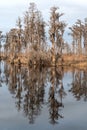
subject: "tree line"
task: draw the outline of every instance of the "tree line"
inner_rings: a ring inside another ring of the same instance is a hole
[[[68,28],[71,30],[71,33],[68,34],[72,36],[72,50],[74,51],[71,51],[75,54],[81,54],[79,55],[83,54],[87,55],[87,19],[86,17],[83,23],[82,21],[78,19],[76,23],[71,27]]]
[[[49,64],[51,61],[54,66],[57,63],[60,58],[64,53],[67,54],[87,54],[87,19],[85,19],[85,22],[80,21],[82,20],[77,20],[77,22],[71,27],[69,27],[70,31],[72,31],[68,34],[72,36],[72,48],[70,44],[65,42],[63,37],[64,35],[65,27],[68,25],[65,23],[66,22],[61,20],[61,16],[65,15],[64,14],[59,12],[59,8],[54,6],[50,8],[50,18],[48,23],[45,22],[42,15],[41,11],[38,10],[36,5],[35,3],[31,3],[30,2],[29,7],[25,13],[24,14],[24,15],[22,20],[19,16],[16,22],[16,27],[11,29],[10,30],[10,31],[6,33],[6,37],[5,35],[6,41],[4,47],[4,55],[8,58],[12,60],[13,63],[14,59],[19,58],[19,61],[21,61],[19,57],[20,56],[25,56],[29,64],[30,65],[38,63],[44,64],[45,63]],[[49,28],[48,30],[49,38],[51,45],[48,44],[46,32],[46,26],[50,27]],[[0,35],[1,37],[1,32]]]

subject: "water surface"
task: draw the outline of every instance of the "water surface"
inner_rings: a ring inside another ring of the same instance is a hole
[[[56,68],[36,68],[20,67],[12,65],[10,65],[5,62],[1,61],[0,64],[0,129],[3,130],[34,130],[83,130],[87,130],[87,71],[78,70],[73,68],[72,69]]]

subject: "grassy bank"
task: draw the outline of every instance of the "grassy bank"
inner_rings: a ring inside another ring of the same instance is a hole
[[[76,67],[80,69],[84,69],[84,67],[87,67],[87,56],[85,55],[63,55],[63,61],[64,59],[63,65],[68,66]]]
[[[18,55],[17,54],[14,58],[12,55],[6,56],[7,55],[0,56],[0,59],[2,59],[6,60],[12,64],[24,65],[28,65],[31,66],[35,65],[40,66],[38,65],[49,66],[53,66],[57,65],[55,66],[69,66],[81,68],[87,67],[87,56],[83,55],[67,55],[65,54],[64,56],[64,54],[60,57],[57,56],[57,59],[55,56],[56,61],[55,59],[55,65],[53,63],[52,62],[51,56],[50,53],[41,53],[41,52],[37,54],[36,52],[31,52],[28,54],[24,54],[22,53]]]

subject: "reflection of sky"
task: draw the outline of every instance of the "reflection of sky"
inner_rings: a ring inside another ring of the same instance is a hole
[[[39,10],[41,10],[46,21],[48,21],[50,11],[50,7],[54,6],[55,5],[59,7],[61,9],[58,11],[63,12],[66,14],[61,18],[66,21],[67,24],[68,22],[68,26],[73,24],[75,23],[77,19],[82,19],[80,20],[84,21],[84,18],[87,17],[87,13],[86,15],[87,9],[87,1],[85,0],[71,0],[73,1],[69,0],[13,0],[15,1],[11,0],[3,0],[1,1],[0,2],[0,30],[2,30],[6,32],[7,31],[11,28],[16,26],[16,21],[18,17],[18,16],[22,16],[23,18],[23,14],[27,9],[30,2],[34,2],[36,3]]]
[[[8,91],[9,86],[4,82],[2,83],[2,87],[0,87],[0,130],[87,130],[87,102],[82,101],[84,100],[76,101],[76,100],[73,95],[74,94],[69,93],[70,86],[68,86],[72,81],[72,73],[70,72],[68,72],[64,74],[63,80],[64,90],[67,94],[62,100],[64,107],[59,109],[59,114],[61,114],[65,117],[63,119],[59,118],[58,123],[59,124],[54,125],[50,124],[49,121],[49,112],[48,103],[42,105],[41,109],[41,113],[35,119],[35,124],[31,124],[27,123],[29,122],[26,116],[24,116],[23,107],[20,108],[22,108],[21,111],[17,111],[15,94],[14,95],[10,93],[9,89]],[[45,94],[46,101],[48,101],[48,97],[47,94],[49,93],[50,83],[45,87],[46,95]],[[4,75],[4,63],[1,63],[1,68],[3,69],[2,71]],[[9,81],[10,83],[10,80]],[[24,92],[24,89],[23,90]]]

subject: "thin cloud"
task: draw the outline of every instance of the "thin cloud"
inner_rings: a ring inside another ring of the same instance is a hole
[[[43,16],[47,23],[48,21],[48,20],[50,16],[50,9],[52,6],[56,6],[59,7],[59,12],[63,12],[65,14],[62,18],[62,20],[66,21],[70,27],[71,25],[72,27],[72,23],[73,25],[77,19],[81,19],[83,21],[86,16],[87,18],[87,1],[85,0],[71,0],[73,1],[69,0],[3,0],[1,1],[0,2],[0,26],[4,26],[5,28],[5,26],[9,28],[10,30],[10,24],[13,25],[15,25],[16,21],[18,16],[23,16],[24,10],[25,12],[28,8],[30,2],[33,2],[37,4],[37,8],[42,11]],[[12,23],[10,23],[10,18],[12,18],[13,19]]]

